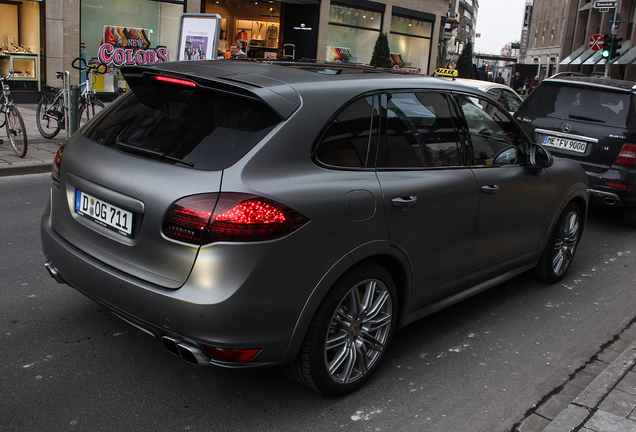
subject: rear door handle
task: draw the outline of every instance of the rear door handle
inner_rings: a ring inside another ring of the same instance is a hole
[[[482,186],[481,191],[489,195],[492,195],[499,191],[499,187],[500,186],[492,184],[494,185],[488,185]]]
[[[401,197],[397,197],[392,199],[392,202],[393,206],[402,208],[405,210],[409,208],[413,204],[417,203],[417,197],[415,196],[405,196]]]

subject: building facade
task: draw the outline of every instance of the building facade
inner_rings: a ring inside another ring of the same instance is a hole
[[[537,73],[541,80],[556,73],[561,58],[562,46],[568,30],[569,8],[570,0],[528,0],[526,7],[527,34],[521,37],[526,39],[525,56],[519,60],[523,63],[537,65]]]
[[[454,67],[466,43],[470,42],[474,45],[476,35],[475,31],[476,27],[479,5],[478,0],[450,0],[446,24],[444,28],[444,42],[441,46],[440,58],[442,61],[438,66]]]
[[[234,42],[242,43],[249,58],[294,59],[315,59],[321,61],[344,61],[364,64],[370,61],[377,36],[382,32],[388,34],[393,62],[401,68],[429,75],[446,59],[440,56],[440,45],[444,45],[449,8],[449,0],[303,0],[260,1],[256,0],[0,0],[0,73],[6,74],[9,68],[24,70],[12,83],[15,96],[30,95],[36,98],[44,85],[59,86],[56,71],[70,70],[72,84],[78,84],[82,78],[80,72],[71,68],[72,59],[83,56],[89,63],[118,56],[121,64],[149,63],[176,59],[180,17],[184,13],[221,15],[220,57]],[[459,5],[460,22],[464,23],[458,38],[458,43],[474,39],[475,0],[452,0]],[[94,86],[98,92],[113,93],[125,84],[114,62],[107,74],[96,79]]]
[[[559,66],[559,71],[567,71],[580,72],[589,75],[595,74],[602,75],[605,71],[606,61],[602,56],[600,51],[595,51],[590,48],[589,41],[592,36],[596,34],[604,35],[612,32],[615,9],[612,8],[606,11],[594,7],[594,0],[570,0],[566,35],[564,39]],[[618,20],[614,28],[614,33],[623,38],[622,47],[619,51],[620,56],[611,63],[608,69],[608,75],[613,78],[636,81],[636,35],[634,31],[634,23],[636,12],[636,0],[618,0]]]

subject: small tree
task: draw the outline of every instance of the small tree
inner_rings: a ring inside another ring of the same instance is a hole
[[[475,68],[472,61],[473,56],[472,43],[468,41],[464,46],[463,50],[459,57],[457,61],[456,68],[458,72],[458,78],[475,78]]]
[[[393,65],[391,58],[387,34],[380,32],[375,44],[373,51],[372,58],[370,62],[370,66],[391,68]]]

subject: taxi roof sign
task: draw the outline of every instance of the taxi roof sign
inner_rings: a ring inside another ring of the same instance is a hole
[[[444,76],[457,77],[459,72],[455,69],[440,68],[436,69],[435,74],[439,76]]]

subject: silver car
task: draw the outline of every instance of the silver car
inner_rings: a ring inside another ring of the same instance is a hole
[[[47,269],[58,282],[66,283],[136,327],[162,341],[166,349],[189,363],[239,368],[280,365],[298,382],[324,394],[343,395],[361,386],[376,369],[396,329],[529,270],[545,282],[561,281],[570,266],[583,229],[588,206],[587,177],[579,165],[570,160],[554,160],[546,150],[531,142],[508,113],[484,92],[442,79],[384,72],[368,67],[313,63],[270,64],[242,61],[170,62],[150,67],[123,67],[122,71],[132,89],[74,135],[55,156],[49,204],[42,219],[41,234]]]

